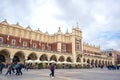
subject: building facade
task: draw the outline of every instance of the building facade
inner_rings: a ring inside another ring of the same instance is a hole
[[[120,64],[120,52],[116,50],[112,49],[108,49],[103,51],[102,50],[102,54],[109,56],[110,56],[114,57],[112,59],[114,60],[112,60],[114,64],[115,65]]]
[[[25,28],[24,28],[18,24],[20,23],[14,24],[10,24],[5,20],[0,23],[0,60],[4,62],[8,62],[17,61],[24,63],[29,60],[33,60],[33,61],[37,60],[48,63],[52,61],[55,61],[56,63],[73,64],[81,64],[79,65],[88,64],[94,66],[104,65],[106,66],[110,64],[114,64],[112,62],[112,57],[104,55],[100,53],[100,47],[98,46],[90,45],[86,43],[83,42],[82,31],[80,30],[78,25],[76,25],[73,29],[72,27],[72,31],[70,34],[67,30],[66,33],[62,33],[60,27],[56,33],[51,35],[46,32],[44,33],[38,29],[39,30],[32,30],[29,26]]]

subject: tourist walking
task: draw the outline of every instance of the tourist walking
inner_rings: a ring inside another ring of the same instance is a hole
[[[12,65],[13,64],[9,64],[7,70],[6,75],[9,75],[7,74],[11,75]]]
[[[3,65],[2,61],[0,61],[0,74],[2,74],[2,71],[4,67],[4,63]]]
[[[50,75],[50,77],[54,78],[55,76],[54,72],[55,74],[55,64],[53,63],[52,62],[49,68],[51,72]]]

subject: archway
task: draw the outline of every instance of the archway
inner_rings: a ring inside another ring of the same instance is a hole
[[[78,54],[80,55],[77,55],[76,62],[81,62],[81,59],[82,55]]]
[[[98,60],[95,60],[95,67],[98,67]]]
[[[91,62],[92,67],[94,67],[94,59],[92,59]]]
[[[0,54],[0,61],[5,62],[5,56],[4,56]]]
[[[3,62],[9,62],[7,63],[11,62],[10,55],[9,51],[6,49],[4,49],[0,51],[0,60]]]
[[[66,59],[62,56],[60,56],[58,60],[61,62],[64,62],[65,60]]]
[[[53,54],[50,58],[50,62],[52,60],[57,61],[57,57],[54,55]]]
[[[28,56],[28,60],[37,60],[37,56],[36,53],[32,53]]]
[[[98,64],[100,65],[98,65],[99,67],[102,66],[101,61],[100,59]]]
[[[87,64],[90,64],[90,59],[87,59]]]
[[[23,52],[22,51],[18,51],[17,54],[16,52],[13,58],[13,62],[19,62],[24,63],[25,61],[25,57]]]
[[[81,61],[80,57],[77,57],[76,62],[81,62]]]
[[[40,60],[43,61],[48,61],[48,58],[46,54],[44,54],[40,56]]]
[[[86,61],[86,59],[84,57],[83,60],[84,64]]]
[[[65,60],[68,62],[72,62],[72,61],[71,57],[69,57]]]
[[[102,62],[102,65],[104,65],[104,59]]]

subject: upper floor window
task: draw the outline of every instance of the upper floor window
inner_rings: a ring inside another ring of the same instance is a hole
[[[66,44],[62,44],[62,52],[66,52]]]
[[[37,47],[36,43],[33,43],[33,48],[36,48]]]
[[[81,40],[80,39],[76,39],[75,44],[75,49],[77,50],[81,50]]]
[[[45,46],[46,45],[42,44],[42,50],[45,50]]]
[[[27,42],[25,40],[23,43],[24,48],[25,47],[27,47]]]
[[[3,39],[4,38],[0,37],[0,44],[3,43]]]
[[[16,44],[16,40],[14,39],[12,39],[11,44],[14,45]]]
[[[50,51],[51,50],[51,46],[48,46],[48,50]]]

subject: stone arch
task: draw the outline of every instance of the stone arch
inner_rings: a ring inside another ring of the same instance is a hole
[[[81,62],[81,61],[80,57],[77,57],[76,62]]]
[[[81,59],[82,55],[78,54],[80,55],[77,55],[76,62],[81,62]]]
[[[39,59],[42,61],[48,61],[48,58],[46,54],[42,54]]]
[[[0,51],[0,60],[3,62],[9,62],[7,63],[11,62],[10,56],[10,52],[6,49],[4,49]]]
[[[104,60],[102,60],[102,65],[104,65]]]
[[[83,58],[83,62],[86,62],[86,60],[87,59]]]
[[[107,66],[108,65],[106,60],[105,62],[105,66]]]
[[[34,53],[30,53],[28,56],[28,60],[37,60],[37,58],[38,58],[36,53],[32,52]]]
[[[101,61],[100,59],[98,63],[101,65]]]
[[[91,65],[94,66],[94,59],[91,60]]]
[[[87,63],[90,64],[90,59],[87,59]]]
[[[50,58],[50,62],[52,60],[57,61],[57,59],[56,55],[52,55]]]
[[[102,64],[100,59],[98,63],[99,65],[98,64],[99,68]]]
[[[19,62],[24,63],[25,61],[25,57],[24,52],[20,51],[19,51],[15,53],[13,58],[13,62]]]
[[[98,67],[98,60],[96,58],[95,63],[95,67]]]
[[[110,64],[113,65],[112,61],[110,61]]]
[[[61,62],[65,61],[65,60],[64,56],[60,56],[58,60]]]
[[[72,58],[71,57],[67,57],[66,61],[68,62],[72,62]]]

